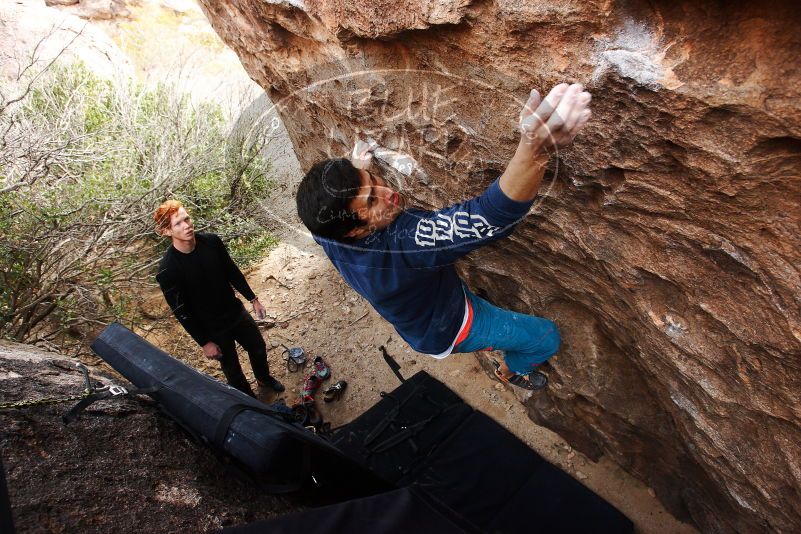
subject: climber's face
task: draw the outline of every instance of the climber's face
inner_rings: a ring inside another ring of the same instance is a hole
[[[390,225],[401,213],[405,204],[404,199],[400,194],[389,186],[385,180],[376,174],[369,171],[360,169],[360,186],[356,196],[349,202],[349,209],[359,217],[366,224],[350,231],[345,237],[360,239],[375,231],[383,229]]]

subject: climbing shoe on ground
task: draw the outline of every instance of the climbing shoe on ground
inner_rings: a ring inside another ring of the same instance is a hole
[[[290,348],[285,345],[281,344],[284,349],[282,356],[287,365],[287,369],[291,372],[296,372],[306,365],[306,354],[303,348],[297,347]]]
[[[313,403],[298,403],[293,405],[291,409],[295,417],[295,419],[305,427],[312,426],[316,426],[322,424],[322,416]]]
[[[324,392],[324,401],[327,403],[332,402],[340,398],[347,386],[347,382],[343,380],[340,380],[328,388]]]
[[[322,358],[318,356],[314,359],[313,363],[314,369],[315,374],[319,379],[324,380],[330,377],[331,373],[330,367],[326,363]]]
[[[301,394],[301,403],[314,403],[314,395],[321,385],[322,381],[315,373],[306,377]]]
[[[321,414],[317,408],[314,404],[307,404],[305,405],[307,412],[307,420],[304,422],[304,426],[311,426],[317,428],[323,423],[323,418]]]
[[[293,413],[297,422],[305,426],[308,420],[308,413],[306,408],[306,404],[300,402],[290,407]]]
[[[263,388],[269,388],[276,392],[282,392],[286,390],[283,384],[273,377],[269,376],[265,382],[260,381],[256,380],[258,385]]]

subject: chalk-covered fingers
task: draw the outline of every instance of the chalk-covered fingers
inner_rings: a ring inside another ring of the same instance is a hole
[[[373,156],[371,145],[367,142],[357,139],[352,150],[351,157],[351,164],[358,169],[365,169],[369,167]]]
[[[571,128],[571,132],[573,137],[581,130],[591,117],[591,111],[589,105],[591,98],[590,93],[582,93],[587,96],[584,99],[585,105],[578,114],[576,122]]]
[[[520,114],[519,124],[520,124],[522,128],[527,119],[533,114],[540,104],[542,100],[540,94],[536,89],[532,89],[530,93],[529,97]]]
[[[530,97],[529,101],[521,114],[521,129],[522,133],[521,142],[529,149],[533,151],[538,151],[548,144],[548,140],[550,136],[550,128],[548,124],[561,100],[569,88],[568,84],[562,84],[558,85],[552,89],[544,99],[540,101],[532,113],[528,113],[527,110],[533,107],[534,100]]]
[[[581,115],[588,107],[591,97],[589,93],[584,91],[579,91],[573,98],[573,104],[565,113],[564,123],[565,129],[568,133],[573,131],[579,121]]]
[[[562,147],[566,146],[571,143],[587,122],[591,116],[591,112],[589,106],[591,99],[591,95],[587,92],[582,91],[575,97],[575,101],[566,118],[565,123],[564,133],[559,140],[557,146]]]
[[[552,134],[561,133],[567,130],[568,121],[572,112],[576,108],[578,94],[584,89],[580,84],[571,84],[567,89],[560,100],[557,108],[551,115],[547,123]]]
[[[591,95],[584,91],[582,84],[572,84],[566,91],[557,108],[549,119],[547,124],[550,136],[546,146],[564,147],[570,144],[590,117],[589,106]]]
[[[591,111],[588,109],[586,109],[581,112],[577,121],[569,133],[568,143],[572,142],[575,138],[578,133],[583,129],[584,125],[588,122],[591,117]]]

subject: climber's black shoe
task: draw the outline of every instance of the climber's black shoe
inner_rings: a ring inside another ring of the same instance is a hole
[[[257,381],[258,385],[263,388],[266,387],[280,393],[285,391],[285,386],[275,378],[270,375],[265,382]]]
[[[501,382],[531,391],[541,389],[547,386],[548,380],[545,375],[535,370],[531,371],[528,375],[522,375],[514,374],[508,377],[504,376],[500,371],[500,364],[497,360],[492,360],[492,363],[495,368],[495,375]]]
[[[538,371],[534,370],[528,374],[528,379],[531,384],[533,390],[537,390],[545,388],[548,384],[548,379],[546,375]]]

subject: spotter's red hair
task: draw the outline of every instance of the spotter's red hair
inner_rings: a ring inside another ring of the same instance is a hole
[[[164,202],[157,208],[153,216],[157,231],[161,231],[169,229],[171,225],[171,218],[179,209],[183,207],[182,203],[179,201],[170,199]]]

